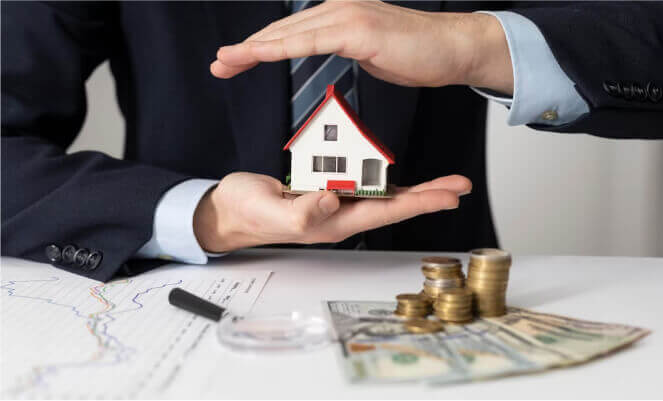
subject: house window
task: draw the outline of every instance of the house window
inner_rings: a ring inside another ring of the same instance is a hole
[[[329,157],[325,156],[324,158],[323,156],[323,172],[336,172],[336,157]]]
[[[322,164],[323,164],[321,156],[313,156],[313,172],[322,172]]]
[[[327,141],[337,141],[337,125],[324,125],[324,140]]]
[[[313,156],[312,171],[317,172],[346,173],[346,157],[320,156]]]
[[[364,159],[362,163],[362,186],[380,185],[380,177],[381,161],[377,159]]]
[[[341,173],[345,173],[346,171],[346,158],[344,157],[338,157],[337,160],[337,172]]]

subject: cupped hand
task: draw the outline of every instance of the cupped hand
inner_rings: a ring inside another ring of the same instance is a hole
[[[358,61],[362,68],[377,78],[400,85],[434,87],[452,84],[465,84],[489,88],[506,93],[513,93],[513,76],[508,47],[501,26],[495,17],[484,14],[462,13],[436,13],[420,11],[375,1],[328,1],[321,4],[276,21],[237,44],[221,47],[217,53],[217,60],[210,65],[212,74],[220,78],[230,78],[260,63],[332,53]]]
[[[286,195],[282,183],[269,176],[243,172],[227,175],[217,187],[202,199],[194,215],[194,232],[203,249],[212,252],[222,252],[246,247],[269,244],[290,243],[306,244],[339,242],[357,233],[388,225],[420,215],[458,207],[460,196],[471,191],[472,184],[467,178],[457,175],[443,177],[411,187],[396,188],[396,195],[390,199],[340,200],[335,193],[327,191],[312,192],[299,196]]]

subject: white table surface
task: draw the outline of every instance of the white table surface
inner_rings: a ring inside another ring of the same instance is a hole
[[[637,325],[652,330],[652,334],[621,352],[572,368],[559,369],[537,374],[441,387],[432,387],[420,384],[376,385],[349,384],[340,367],[338,344],[311,353],[261,356],[245,356],[228,351],[217,344],[215,334],[210,330],[187,361],[166,395],[179,398],[271,398],[286,399],[309,398],[429,398],[442,399],[473,398],[663,398],[663,258],[632,258],[553,256],[515,256],[509,282],[508,305],[589,320]],[[276,313],[297,310],[323,315],[322,300],[392,300],[397,293],[419,291],[423,280],[419,260],[425,253],[397,252],[283,250],[264,249],[241,251],[210,263],[209,269],[271,270],[275,271],[253,309],[254,313]],[[169,265],[165,269],[186,268],[179,265]],[[14,259],[2,258],[2,264],[9,263]],[[468,255],[454,254],[466,261]]]

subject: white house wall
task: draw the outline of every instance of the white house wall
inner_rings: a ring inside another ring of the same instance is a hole
[[[330,99],[290,146],[292,156],[291,171],[291,189],[301,191],[313,191],[326,188],[327,180],[355,180],[357,189],[385,189],[387,180],[386,169],[389,163],[382,154],[361,134],[347,115],[334,99]],[[313,172],[312,165],[314,156],[327,156],[346,157],[346,173]],[[381,160],[382,164],[380,171],[380,185],[361,187],[362,163],[363,159],[376,159]],[[324,141],[324,128],[325,124],[336,124],[338,128],[337,141]]]

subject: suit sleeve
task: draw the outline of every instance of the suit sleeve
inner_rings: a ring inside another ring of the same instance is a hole
[[[112,54],[118,33],[114,21],[115,4],[111,3],[18,3],[4,2],[2,16],[2,128],[1,159],[2,174],[2,254],[53,264],[63,269],[101,281],[108,281],[121,270],[125,273],[132,271],[132,257],[151,236],[155,208],[163,193],[188,177],[175,172],[133,162],[118,160],[99,152],[79,152],[67,155],[65,151],[79,132],[86,113],[85,82],[95,68]]]
[[[541,5],[513,10],[534,22],[542,33],[561,68],[575,84],[577,91],[589,105],[589,113],[567,124],[556,126],[532,124],[532,128],[557,132],[582,132],[604,137],[623,138],[663,139],[663,56],[663,4],[651,3],[624,2],[608,3],[585,2],[581,3],[568,3],[555,6]]]

